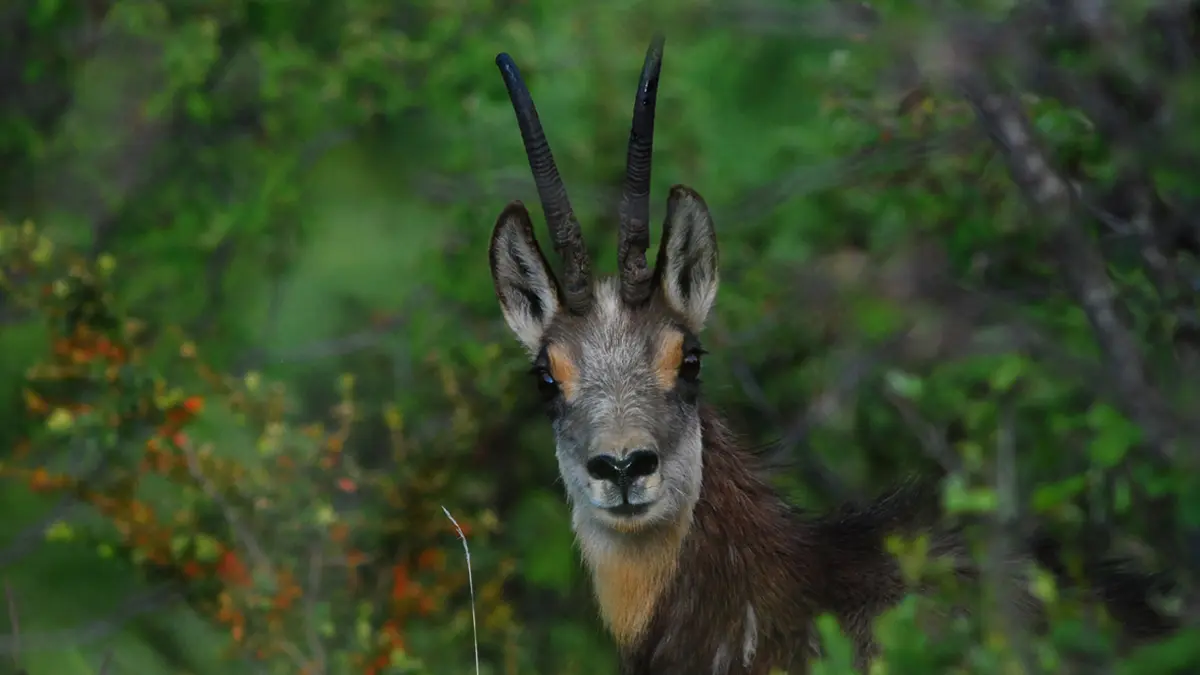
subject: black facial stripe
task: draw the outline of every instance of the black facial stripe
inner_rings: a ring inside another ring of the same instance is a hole
[[[535,275],[533,270],[521,254],[516,238],[510,238],[508,248],[508,258],[516,263],[520,275],[526,283],[516,289],[526,300],[530,309],[530,313],[536,322],[540,322],[544,319],[545,309],[541,300],[532,288]]]
[[[671,321],[671,327],[683,336],[682,350],[684,355],[698,351],[702,352],[703,348],[697,335],[696,335],[684,325],[677,321]]]
[[[531,365],[535,368],[547,368],[548,370],[549,364],[548,352],[547,349],[548,345],[543,344],[537,355]]]
[[[685,228],[684,239],[680,244],[678,249],[680,257],[685,262],[679,266],[679,275],[677,279],[681,294],[686,299],[690,298],[692,291],[692,277],[691,272],[692,266],[691,262],[688,258],[692,251],[693,239],[698,228],[690,226]]]

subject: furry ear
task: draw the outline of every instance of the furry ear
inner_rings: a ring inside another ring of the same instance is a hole
[[[513,201],[502,211],[494,227],[489,251],[490,267],[495,290],[507,325],[531,355],[538,352],[545,331],[560,310],[561,298],[559,285],[536,240],[530,215],[520,201]]]
[[[683,317],[691,331],[699,333],[715,300],[719,284],[718,251],[715,233],[710,213],[702,197],[690,188],[677,184],[670,191],[662,238],[655,269],[656,283],[665,302]]]

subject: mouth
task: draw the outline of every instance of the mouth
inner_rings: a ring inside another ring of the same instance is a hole
[[[619,505],[604,509],[605,512],[621,518],[635,518],[645,515],[649,510],[651,504],[632,504],[626,501]]]

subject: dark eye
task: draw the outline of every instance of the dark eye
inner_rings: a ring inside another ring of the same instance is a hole
[[[698,349],[689,352],[685,355],[679,369],[679,377],[686,381],[693,382],[697,381],[700,373],[701,365],[701,356],[703,351]]]
[[[537,380],[537,386],[540,394],[544,400],[549,401],[557,397],[560,391],[558,383],[546,367],[539,366],[535,366],[533,373]]]

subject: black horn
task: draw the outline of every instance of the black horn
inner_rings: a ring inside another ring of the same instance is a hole
[[[655,34],[646,54],[635,101],[627,153],[626,172],[620,205],[619,224],[618,260],[622,298],[626,303],[634,305],[642,303],[649,297],[652,281],[652,270],[648,267],[645,255],[649,245],[649,198],[656,99],[663,54],[664,38],[661,34]]]
[[[531,96],[512,58],[506,52],[496,56],[496,63],[504,80],[518,123],[531,170],[550,231],[554,248],[564,263],[564,285],[565,301],[569,311],[579,314],[586,312],[592,301],[590,262],[580,225],[573,212],[565,187],[555,163]]]

